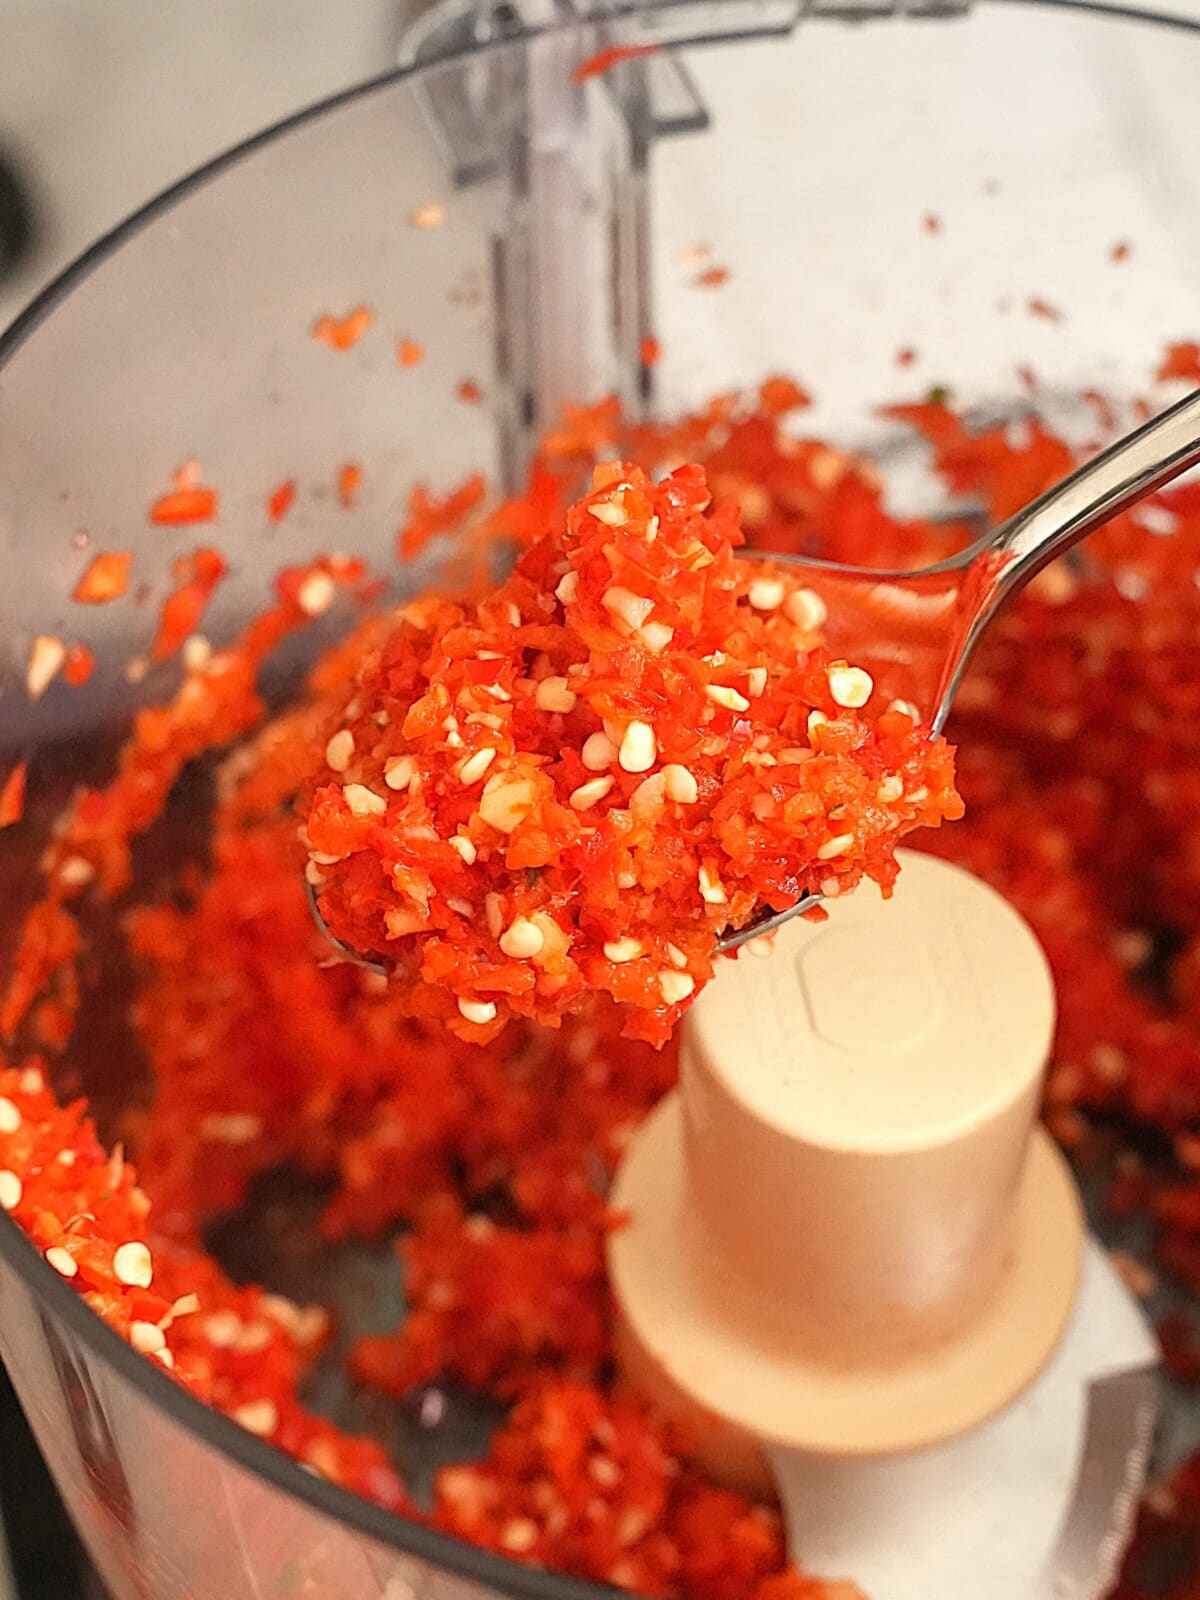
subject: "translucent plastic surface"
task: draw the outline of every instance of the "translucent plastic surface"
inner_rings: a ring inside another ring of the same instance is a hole
[[[454,64],[371,87],[237,153],[132,223],[78,268],[6,337],[0,356],[0,759],[30,755],[31,823],[0,836],[8,938],[40,850],[37,817],[68,781],[100,772],[109,740],[135,705],[164,698],[171,667],[131,682],[125,665],[148,649],[174,558],[206,540],[218,544],[234,566],[204,627],[216,643],[265,604],[274,571],[334,547],[360,552],[391,570],[393,537],[414,483],[444,491],[474,470],[496,476],[514,309],[494,303],[496,250],[519,200],[508,160],[456,187],[427,92]],[[873,407],[949,383],[959,404],[1020,416],[1033,374],[1040,402],[1076,432],[1094,425],[1079,392],[1100,387],[1118,406],[1170,398],[1150,382],[1165,341],[1197,336],[1200,244],[1200,32],[1089,14],[1000,4],[963,20],[801,25],[791,36],[708,44],[683,52],[709,126],[652,144],[649,157],[651,318],[662,347],[653,405],[666,415],[774,371],[790,371],[818,396],[811,428],[897,460],[896,494],[918,502],[926,491],[919,464],[896,450]],[[374,1597],[487,1589],[564,1595],[584,1588],[492,1558],[355,1502],[201,1408],[115,1339],[0,1216],[0,1349],[45,1452],[116,1598],[230,1600],[267,1595]],[[146,510],[190,458],[221,494],[217,526],[174,530],[150,526]],[[36,635],[87,640],[100,660],[86,688],[56,683],[35,703],[25,693],[28,654]],[[69,596],[98,549],[132,549],[136,583],[119,604],[85,609]],[[309,335],[315,317],[371,305],[376,320],[355,348],[337,353]],[[101,1049],[81,1067],[103,1106],[120,1099],[121,1081]],[[364,488],[353,514],[338,504],[335,477],[345,461],[362,463]],[[299,482],[295,509],[277,529],[266,518],[267,495],[289,478]],[[583,27],[569,37],[569,52],[583,61],[604,41]],[[420,365],[397,364],[398,339],[425,346]],[[494,47],[515,70],[526,45]],[[421,583],[420,565],[398,575],[404,589]],[[460,397],[463,380],[479,385],[481,404]],[[729,31],[755,22],[728,6]]]

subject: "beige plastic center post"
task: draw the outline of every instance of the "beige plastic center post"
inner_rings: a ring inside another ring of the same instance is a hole
[[[779,1447],[839,1458],[909,1452],[953,1438],[994,1416],[1032,1383],[1053,1353],[1070,1319],[1079,1279],[1084,1227],[1076,1191],[1064,1161],[1035,1120],[1054,1019],[1053,988],[1044,955],[1027,925],[998,894],[957,867],[906,851],[896,893],[886,903],[872,886],[831,905],[826,923],[793,921],[760,958],[748,948],[703,993],[684,1026],[680,1091],[663,1102],[635,1139],[618,1178],[613,1202],[631,1218],[609,1246],[627,1377],[676,1417],[695,1455],[723,1480],[753,1490],[768,1486],[763,1448]]]

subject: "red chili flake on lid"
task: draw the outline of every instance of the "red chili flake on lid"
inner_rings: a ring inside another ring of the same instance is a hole
[[[468,515],[483,503],[486,484],[480,475],[472,475],[444,497],[433,496],[426,486],[419,484],[411,491],[408,504],[408,519],[397,535],[397,554],[402,560],[410,559],[421,551],[431,539],[457,529]]]
[[[1027,300],[1027,309],[1030,315],[1055,323],[1063,321],[1063,314],[1061,310],[1042,298],[1032,297]]]
[[[915,348],[911,347],[903,347],[896,353],[896,365],[902,368],[910,367],[917,360],[917,352]]]
[[[1118,426],[1117,416],[1110,400],[1100,390],[1090,389],[1083,392],[1082,398],[1093,409],[1100,427],[1105,437],[1114,434]]]
[[[10,769],[0,790],[0,828],[5,828],[17,823],[22,819],[24,812],[27,772],[27,763],[23,761],[17,763]]]
[[[941,232],[943,228],[943,223],[941,217],[933,213],[927,213],[922,220],[922,228],[927,234],[935,235]]]
[[[351,508],[356,503],[363,480],[363,468],[356,462],[347,462],[340,468],[337,478],[337,495],[342,507]]]
[[[177,587],[163,602],[158,629],[150,651],[152,661],[162,661],[174,654],[197,629],[213,593],[227,571],[226,563],[219,552],[208,547],[200,547],[190,555],[179,559],[173,565],[173,577]]]
[[[644,366],[651,367],[658,363],[661,353],[660,341],[652,335],[646,335],[641,342],[639,352],[641,362]]]
[[[652,44],[644,45],[618,45],[605,48],[577,65],[571,72],[572,81],[581,84],[606,73],[619,64],[638,59],[654,53],[658,47]]]
[[[446,209],[444,205],[434,202],[430,202],[419,207],[410,213],[409,221],[412,226],[424,230],[431,230],[440,228],[444,225],[446,218]]]
[[[792,379],[784,376],[775,376],[764,381],[759,387],[759,402],[763,416],[775,420],[798,410],[808,408],[812,403],[811,395]]]
[[[127,590],[133,554],[129,551],[107,551],[98,553],[91,561],[74,589],[72,597],[78,603],[97,604],[107,603],[124,595]]]
[[[216,521],[218,513],[218,497],[215,490],[201,486],[177,488],[160,497],[150,508],[149,519],[153,524],[161,526],[183,526]]]
[[[368,306],[363,304],[356,307],[343,317],[338,318],[326,313],[317,318],[310,330],[313,338],[336,351],[343,352],[352,348],[368,331],[374,320],[374,311]]]
[[[397,349],[397,360],[400,367],[410,368],[420,364],[424,360],[426,352],[424,346],[417,342],[410,339],[403,339],[398,342]]]
[[[1193,342],[1180,342],[1168,347],[1163,360],[1156,374],[1158,381],[1166,381],[1175,379],[1200,382],[1200,344]]]
[[[294,479],[288,479],[278,485],[269,495],[267,503],[267,514],[269,521],[276,524],[282,521],[291,508],[295,500],[296,484]]]
[[[1132,245],[1127,241],[1119,241],[1110,248],[1109,257],[1114,264],[1122,263],[1128,259],[1132,252]]]
[[[81,687],[91,679],[96,663],[94,653],[85,643],[77,642],[68,649],[62,671],[63,678],[73,687]]]
[[[728,268],[721,266],[713,266],[700,273],[694,280],[694,285],[703,288],[715,288],[723,286],[729,281],[731,274]]]
[[[478,404],[482,398],[482,392],[480,388],[472,379],[462,380],[458,386],[456,392],[459,399],[468,404]]]

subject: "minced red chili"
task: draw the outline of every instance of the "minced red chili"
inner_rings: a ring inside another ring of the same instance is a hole
[[[360,565],[335,559],[280,575],[278,603],[226,649],[185,652],[183,684],[172,702],[140,712],[107,786],[80,791],[47,847],[43,897],[30,915],[0,1003],[0,1202],[103,1318],[182,1383],[320,1473],[410,1517],[399,1476],[375,1442],[350,1437],[299,1404],[298,1386],[327,1333],[326,1313],[228,1280],[200,1245],[204,1224],[241,1201],[259,1172],[290,1163],[329,1190],[321,1227],[332,1239],[398,1230],[412,1312],[402,1327],[360,1342],[351,1359],[357,1379],[394,1394],[443,1375],[474,1383],[513,1405],[485,1460],[441,1471],[433,1516],[440,1527],[515,1558],[681,1600],[859,1600],[852,1583],[806,1577],[788,1567],[777,1515],[701,1480],[646,1408],[612,1389],[611,1305],[603,1270],[607,1184],[633,1128],[674,1080],[675,1051],[622,1037],[620,1011],[600,997],[554,1032],[517,1017],[490,1042],[473,1043],[408,1010],[397,988],[354,966],[334,965],[306,907],[291,806],[311,752],[345,702],[347,675],[385,645],[389,625],[373,618],[325,658],[291,708],[269,719],[256,675],[282,639],[365,582]],[[1056,974],[1060,1011],[1045,1109],[1050,1126],[1081,1160],[1111,1165],[1110,1209],[1153,1230],[1158,1280],[1192,1291],[1162,1328],[1167,1359],[1182,1382],[1200,1381],[1200,901],[1200,489],[1183,483],[1118,519],[1089,542],[1087,565],[1051,567],[997,624],[967,676],[954,721],[967,819],[916,842],[966,864],[1005,893],[1034,924]],[[725,398],[676,423],[630,428],[611,405],[576,410],[555,433],[524,494],[493,512],[490,529],[532,548],[560,524],[578,465],[604,449],[647,462],[700,461],[717,505],[736,506],[751,544],[883,563],[943,552],[964,530],[892,518],[872,464],[798,432],[796,391],[774,387],[770,404]],[[130,893],[132,843],[155,822],[191,761],[224,750],[208,854],[130,905],[125,924],[134,971],[133,1021],[156,1086],[152,1103],[128,1122],[137,1175],[121,1151],[102,1147],[78,1100],[60,1106],[46,1087],[53,1056],[98,997],[76,902]],[[1071,453],[1045,429],[970,428],[940,403],[901,414],[924,433],[947,487],[1000,515],[1059,475]],[[1200,1462],[1151,1487],[1117,1600],[1193,1600],[1200,1563]],[[445,504],[417,505],[415,542],[456,524]],[[459,500],[459,517],[477,516],[482,484]],[[1151,1278],[1125,1265],[1140,1293]]]

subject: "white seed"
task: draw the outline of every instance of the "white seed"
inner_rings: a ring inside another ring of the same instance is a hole
[[[592,515],[598,520],[608,526],[613,527],[623,526],[629,521],[629,517],[619,503],[610,499],[592,504],[589,508]]]
[[[9,1170],[0,1170],[0,1208],[6,1211],[13,1211],[20,1202],[23,1191],[23,1186],[21,1180],[17,1174]]]
[[[499,774],[488,780],[480,802],[479,813],[482,820],[499,831],[510,833],[529,816],[535,805],[536,793],[534,784],[528,779],[511,779]]]
[[[611,765],[618,755],[618,745],[604,732],[596,732],[589,736],[582,747],[581,756],[584,767],[590,771],[603,771]]]
[[[615,621],[622,624],[631,632],[641,627],[648,619],[653,609],[653,601],[621,586],[611,586],[603,594],[601,604]]]
[[[400,755],[387,758],[384,767],[384,782],[389,789],[398,792],[406,790],[410,785],[416,770],[415,758],[410,755]]]
[[[659,653],[669,645],[673,637],[674,630],[665,624],[654,620],[646,622],[638,631],[640,639],[649,651],[655,654]]]
[[[772,612],[782,605],[786,592],[785,585],[780,579],[762,578],[751,583],[748,592],[748,599],[754,609],[765,612]]]
[[[695,777],[687,767],[676,763],[671,763],[662,768],[662,775],[665,781],[665,791],[667,798],[681,804],[694,804],[698,798],[698,786]]]
[[[55,1246],[46,1250],[45,1257],[48,1263],[62,1276],[67,1279],[74,1278],[78,1272],[78,1267],[73,1257],[65,1249]]]
[[[212,646],[207,638],[199,634],[192,634],[184,642],[181,653],[183,664],[188,672],[202,672],[210,665],[212,657]]]
[[[343,786],[343,796],[352,814],[361,817],[383,815],[387,809],[387,801],[362,784],[353,783]]]
[[[784,604],[785,615],[799,627],[808,632],[813,632],[820,628],[827,619],[827,607],[822,598],[812,590],[802,588],[791,591]]]
[[[854,835],[849,833],[833,836],[825,840],[818,848],[816,852],[817,860],[829,860],[846,853],[854,845]]]
[[[130,1327],[130,1342],[134,1349],[144,1354],[157,1353],[165,1348],[166,1342],[163,1332],[156,1324],[146,1321],[134,1321]]]
[[[903,782],[898,776],[890,775],[880,781],[877,790],[877,797],[881,803],[891,803],[899,799],[903,793]]]
[[[12,1100],[4,1096],[0,1096],[0,1134],[13,1134],[21,1127],[22,1117],[18,1108]]]
[[[921,715],[918,709],[912,702],[902,699],[893,699],[886,708],[890,712],[904,713],[914,724],[919,724],[921,720]]]
[[[469,786],[482,779],[494,760],[497,753],[493,747],[486,747],[477,751],[463,761],[459,769],[459,778],[464,786]]]
[[[619,764],[625,772],[638,773],[648,771],[657,758],[657,742],[653,728],[646,722],[634,720],[627,727],[622,738],[618,755]]]
[[[339,856],[315,851],[310,851],[310,861],[317,866],[329,866],[337,864],[343,858]]]
[[[685,969],[687,964],[686,954],[677,946],[672,943],[668,942],[666,948],[668,956],[673,966],[680,970]]]
[[[130,1241],[118,1247],[113,1258],[113,1271],[118,1281],[124,1285],[132,1287],[149,1288],[153,1278],[153,1265],[151,1252],[142,1241]]]
[[[825,713],[817,708],[813,708],[810,712],[807,719],[807,730],[810,740],[816,729],[828,723],[829,719]]]
[[[565,676],[552,676],[538,681],[535,692],[535,704],[539,709],[551,712],[567,714],[573,710],[577,702],[577,695],[569,686]]]
[[[60,883],[65,887],[74,888],[82,887],[93,881],[96,875],[94,866],[82,856],[72,856],[64,860],[59,866],[58,875]]]
[[[474,915],[474,907],[473,903],[460,897],[448,896],[445,902],[449,909],[466,920],[471,920]]]
[[[231,1416],[243,1428],[259,1437],[267,1438],[273,1435],[278,1426],[279,1420],[277,1408],[270,1399],[261,1399],[244,1403],[233,1410]]]
[[[499,1542],[502,1548],[512,1553],[526,1553],[536,1545],[538,1538],[538,1530],[536,1525],[530,1518],[518,1517],[507,1522],[501,1532]]]
[[[33,641],[26,676],[26,685],[29,698],[35,701],[40,698],[59,671],[65,660],[66,650],[62,640],[52,636],[39,636]]]
[[[504,927],[504,916],[502,899],[498,893],[490,892],[485,897],[485,918],[488,929],[493,938],[498,939]]]
[[[727,904],[728,896],[716,871],[711,865],[704,863],[699,867],[698,876],[701,897],[707,904]]]
[[[349,766],[355,753],[355,740],[353,732],[348,729],[342,729],[331,736],[326,745],[325,756],[327,766],[336,773],[344,773]]]
[[[574,602],[578,596],[579,584],[579,574],[573,570],[567,572],[559,583],[555,591],[556,598],[564,605]]]
[[[622,964],[636,959],[643,955],[645,947],[642,942],[628,936],[604,943],[603,950],[605,957],[616,964]]]
[[[863,669],[840,663],[831,666],[828,671],[828,681],[831,695],[837,705],[847,708],[859,708],[865,705],[873,692],[874,684],[870,674]]]
[[[465,864],[469,866],[473,864],[477,858],[477,851],[475,845],[466,835],[456,834],[448,840],[449,845],[457,852]]]
[[[469,1022],[481,1025],[491,1022],[497,1014],[497,1008],[494,1003],[467,999],[460,997],[457,1002],[460,1013]]]
[[[519,608],[513,601],[506,604],[506,617],[509,624],[514,628],[520,627],[522,623],[522,616]]]
[[[629,799],[629,808],[636,816],[654,818],[661,812],[664,803],[666,783],[662,772],[657,772],[644,779],[633,792]]]
[[[744,711],[750,706],[747,698],[734,689],[726,686],[709,684],[705,690],[706,697],[713,703],[725,709],[736,711]]]
[[[336,587],[330,575],[322,571],[317,571],[310,574],[301,584],[297,594],[297,601],[302,611],[309,617],[315,617],[325,614],[330,608],[336,595]]]
[[[695,987],[694,979],[685,972],[669,970],[658,973],[658,978],[660,990],[666,1003],[670,1005],[679,1004],[691,996]]]
[[[155,1358],[168,1370],[173,1370],[175,1365],[174,1357],[172,1353],[169,1349],[163,1348],[162,1350],[155,1352]]]
[[[208,1341],[214,1348],[223,1349],[233,1348],[244,1329],[241,1317],[231,1309],[221,1309],[206,1315],[203,1324],[203,1332]]]
[[[504,954],[515,959],[528,959],[540,953],[544,945],[544,938],[540,929],[529,919],[519,917],[512,922],[499,939],[499,947]]]
[[[767,669],[761,666],[749,669],[747,676],[748,695],[755,698],[762,695],[765,690],[767,681]]]
[[[822,896],[828,899],[840,897],[841,887],[839,880],[833,877],[820,880],[819,886]]]
[[[589,780],[574,790],[569,797],[569,804],[577,811],[585,811],[605,797],[612,788],[615,780],[612,776],[606,775]]]

